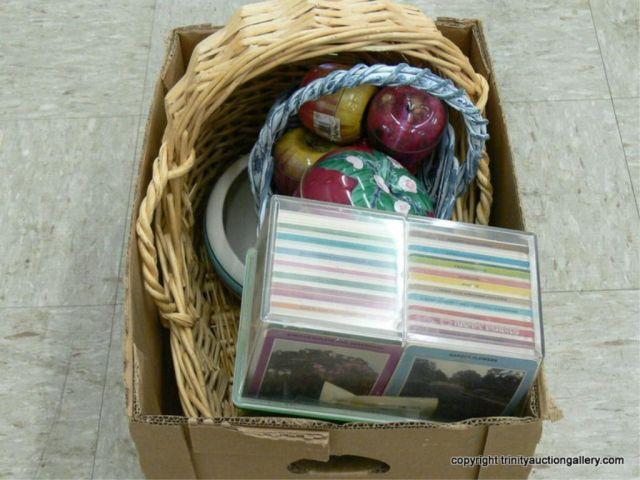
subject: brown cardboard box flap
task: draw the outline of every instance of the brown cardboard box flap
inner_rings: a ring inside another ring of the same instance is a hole
[[[476,478],[477,471],[465,469],[451,464],[451,456],[475,456],[482,453],[484,445],[486,425],[465,425],[458,428],[391,428],[367,430],[366,435],[360,430],[336,430],[331,432],[331,454],[336,455],[354,455],[372,458],[390,466],[389,476],[396,478]]]
[[[146,476],[150,478],[197,478],[186,435],[184,425],[157,425],[135,421],[130,423],[130,433],[137,447],[141,464]],[[154,444],[156,448],[148,448]]]
[[[537,384],[537,392],[540,418],[544,420],[557,421],[562,419],[564,415],[561,409],[557,405],[549,392],[548,383],[547,383],[544,365],[540,369]]]
[[[477,456],[487,450],[488,425],[460,425],[456,428],[439,428],[433,425],[429,428],[367,428],[366,433],[361,429],[335,429],[328,431],[313,431],[213,425],[189,425],[189,440],[196,471],[201,478],[209,477],[230,478],[261,476],[265,478],[284,478],[304,474],[313,477],[337,478],[344,475],[349,478],[372,475],[390,478],[477,478],[478,469],[466,469],[451,463],[451,456]],[[243,465],[242,471],[236,469],[239,464]]]
[[[307,458],[322,461],[328,460],[330,453],[330,433],[326,431],[301,430],[223,425],[212,426],[206,425],[189,425],[189,432],[193,453],[211,453],[212,448],[222,442],[225,446],[225,454],[265,457],[273,456],[273,448],[280,448],[280,454],[290,457],[290,462],[303,458]]]
[[[483,453],[484,456],[499,456],[506,455],[515,456],[519,455],[526,456],[532,456],[535,452],[535,447],[540,439],[542,431],[542,425],[539,421],[531,424],[505,425],[493,425],[488,427],[487,435]],[[527,478],[530,471],[530,467],[526,468],[521,466],[501,465],[480,468],[478,479],[508,479]]]

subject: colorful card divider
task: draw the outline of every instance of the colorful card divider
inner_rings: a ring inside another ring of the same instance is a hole
[[[478,238],[470,235],[440,231],[410,223],[408,241],[407,333],[452,341],[458,344],[501,347],[513,352],[534,352],[536,347],[532,289],[531,254],[529,244],[524,240],[520,243]]]
[[[269,314],[291,317],[319,322],[343,323],[352,326],[365,326],[369,328],[397,329],[401,319],[403,295],[404,263],[403,245],[404,236],[402,219],[375,218],[352,215],[337,217],[323,213],[323,208],[313,212],[298,212],[281,208],[278,213],[275,229],[269,297]]]

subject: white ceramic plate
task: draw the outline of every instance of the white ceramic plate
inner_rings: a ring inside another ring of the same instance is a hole
[[[248,155],[240,158],[228,168],[216,183],[209,198],[206,210],[205,227],[205,237],[207,249],[215,269],[225,283],[237,294],[241,296],[245,264],[245,257],[247,250],[255,245],[258,220],[250,187],[247,171]]]

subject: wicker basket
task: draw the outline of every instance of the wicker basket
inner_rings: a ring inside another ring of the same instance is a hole
[[[455,45],[437,30],[435,23],[415,8],[386,1],[352,0],[275,0],[246,6],[234,15],[229,24],[197,45],[184,76],[166,96],[167,125],[158,157],[154,162],[152,179],[140,207],[136,230],[145,286],[158,308],[163,324],[170,329],[171,353],[182,407],[187,417],[209,417],[232,416],[236,413],[230,397],[239,307],[237,299],[227,291],[213,272],[203,244],[200,220],[203,206],[214,181],[231,162],[252,148],[269,109],[279,95],[295,86],[311,66],[322,62],[407,64],[429,68],[464,89],[482,112],[488,95],[488,84]],[[456,204],[454,220],[487,224],[492,200],[488,156],[483,152],[476,180]],[[458,158],[465,158],[465,131],[461,120],[453,115],[452,122],[456,130]]]

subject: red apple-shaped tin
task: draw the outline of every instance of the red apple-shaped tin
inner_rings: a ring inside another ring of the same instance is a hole
[[[297,193],[300,197],[316,200],[416,215],[433,215],[433,204],[423,185],[400,164],[385,154],[367,147],[350,147],[328,153],[304,174]]]
[[[379,91],[371,102],[367,118],[367,136],[371,146],[393,157],[414,174],[418,171],[421,163],[437,146],[447,124],[447,111],[443,102],[437,98],[422,90],[409,86],[387,87]]]

